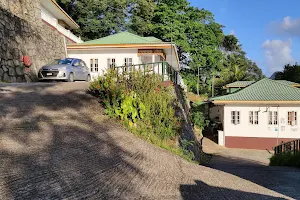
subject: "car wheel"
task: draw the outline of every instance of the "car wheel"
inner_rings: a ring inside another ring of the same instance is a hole
[[[90,82],[91,80],[91,76],[89,74],[86,79],[86,82]]]
[[[74,82],[74,74],[72,73],[70,73],[68,80],[68,82]]]

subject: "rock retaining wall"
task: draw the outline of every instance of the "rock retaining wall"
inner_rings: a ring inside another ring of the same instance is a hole
[[[54,30],[43,22],[41,18],[40,1],[36,0],[0,0],[0,81],[9,82],[20,82],[36,80],[37,72],[39,68],[53,59],[62,58],[66,56],[64,37],[55,30]],[[20,60],[23,55],[26,55],[30,56],[33,65],[30,68],[30,78],[24,76],[24,67]]]

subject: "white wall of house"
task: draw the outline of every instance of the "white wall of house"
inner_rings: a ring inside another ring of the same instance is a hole
[[[125,63],[125,58],[132,58],[132,64],[142,64],[142,61],[140,56],[138,56],[138,49],[136,48],[104,48],[95,50],[91,49],[77,50],[68,49],[68,57],[75,58],[79,58],[83,60],[87,65],[90,70],[92,78],[93,79],[97,78],[100,75],[102,75],[109,69],[108,64],[108,59],[115,59],[115,66],[123,66]],[[148,55],[150,56],[147,62],[160,62],[157,55]],[[98,72],[95,71],[95,59],[98,59]],[[93,63],[91,63],[91,58],[93,61]],[[156,69],[155,73],[158,73]]]
[[[277,107],[278,106],[258,105],[224,105],[224,130],[225,136],[244,137],[251,137],[274,138],[300,138],[300,105],[296,106],[290,106],[284,105]],[[269,111],[278,111],[278,124],[269,125]],[[293,111],[297,112],[297,121],[295,125],[288,125],[288,113]],[[251,124],[249,118],[249,111],[258,111],[258,124]],[[240,111],[240,124],[232,124],[231,120],[232,116],[231,115],[232,111]]]
[[[138,64],[140,63],[140,59],[138,56],[138,49],[112,49],[104,48],[106,49],[92,50],[87,49],[83,50],[68,50],[68,57],[75,58],[79,58],[83,60],[87,65],[90,70],[92,77],[92,78],[96,78],[97,76],[102,75],[109,69],[108,66],[108,59],[115,59],[115,64],[116,66],[120,66],[124,65],[125,58],[132,58],[133,65],[134,64]],[[93,60],[98,59],[98,72],[95,72],[95,65],[91,66],[91,60],[92,58],[94,63],[95,61]],[[93,68],[91,71],[91,67]]]
[[[63,35],[76,43],[81,43],[83,42],[80,38],[75,35],[69,30],[66,29],[58,23],[58,19],[48,10],[45,7],[41,6],[41,18],[50,25]]]

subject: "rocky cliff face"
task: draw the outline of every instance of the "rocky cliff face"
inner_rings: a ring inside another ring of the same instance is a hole
[[[19,82],[36,80],[37,72],[41,66],[56,58],[63,58],[66,54],[64,46],[64,38],[58,32],[47,25],[41,20],[40,1],[38,0],[0,0],[0,76],[0,81],[9,82]],[[26,55],[30,56],[33,65],[30,68],[30,78],[24,76],[24,67],[20,60],[23,55]]]

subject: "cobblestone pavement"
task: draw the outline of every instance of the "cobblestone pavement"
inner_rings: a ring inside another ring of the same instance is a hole
[[[237,159],[220,157],[217,162],[213,161],[210,167],[201,166],[190,163],[162,149],[156,147],[138,138],[125,130],[115,122],[102,115],[103,111],[96,99],[86,94],[87,83],[79,82],[75,83],[0,84],[0,199],[128,199],[270,199],[300,199],[299,185],[300,181],[300,171],[292,168],[282,168],[270,167]]]

